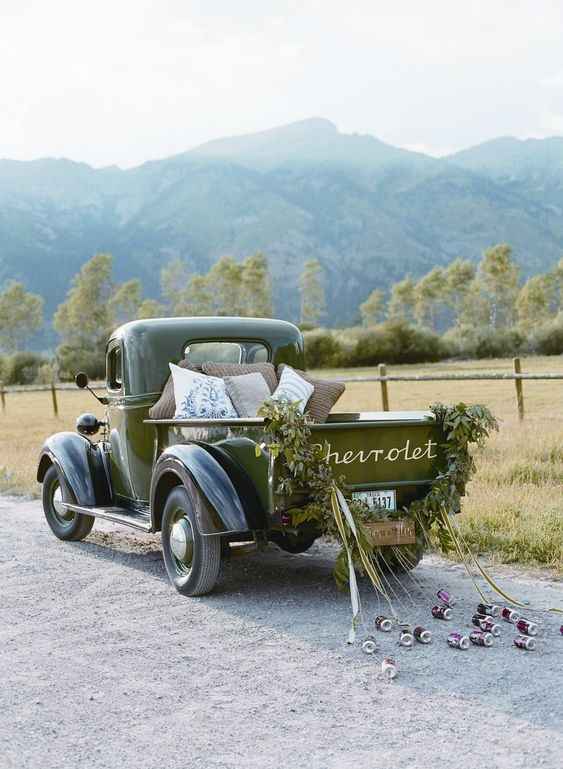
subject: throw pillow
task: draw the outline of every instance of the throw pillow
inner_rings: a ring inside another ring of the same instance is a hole
[[[276,374],[275,367],[270,363],[253,363],[249,364],[229,363],[207,362],[202,364],[202,369],[205,374],[218,377],[235,376],[257,372],[262,374],[268,385],[271,394],[274,392],[278,385],[278,380]]]
[[[270,397],[270,390],[263,375],[257,372],[235,376],[228,376],[224,377],[225,384],[227,393],[240,417],[256,417],[258,409],[266,399]]]
[[[149,410],[149,418],[154,419],[173,419],[176,405],[174,394],[172,375],[169,374],[160,397],[154,405]],[[201,373],[201,366],[189,363],[185,358],[177,364],[180,368],[187,369]]]
[[[289,366],[284,366],[277,389],[271,396],[273,400],[293,402],[299,402],[299,410],[303,413],[314,391],[314,387]]]
[[[341,382],[314,379],[308,376],[306,372],[299,370],[295,370],[299,375],[314,387],[314,392],[307,405],[307,411],[315,422],[322,423],[326,421],[331,410],[345,390],[345,384]],[[278,368],[278,373],[282,376],[285,369],[289,367],[282,363]]]
[[[192,419],[196,418],[213,419],[236,419],[238,415],[229,397],[226,392],[225,383],[221,378],[211,377],[182,368],[170,363],[176,407],[173,419]]]

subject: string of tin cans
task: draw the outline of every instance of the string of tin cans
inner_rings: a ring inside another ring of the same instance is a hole
[[[493,604],[479,603],[470,620],[475,629],[468,633],[453,631],[448,634],[446,640],[449,647],[461,650],[467,650],[472,646],[491,647],[502,634],[501,620],[514,627],[517,633],[513,640],[514,647],[528,651],[536,650],[536,637],[539,629],[537,623],[521,616],[512,608]],[[403,623],[384,615],[377,615],[374,620],[374,629],[382,633],[391,633],[395,627],[399,633],[397,644],[402,647],[411,648],[417,643],[424,645],[432,643],[432,631],[420,625],[412,627],[407,623]],[[447,591],[442,589],[437,592],[438,603],[431,607],[431,614],[434,619],[448,621],[452,619],[456,599]],[[399,668],[396,658],[392,656],[385,656],[381,664],[381,673],[385,679],[392,680],[397,676]],[[381,649],[376,634],[368,634],[361,643],[361,650],[367,655],[373,655]],[[559,630],[563,636],[563,624]]]

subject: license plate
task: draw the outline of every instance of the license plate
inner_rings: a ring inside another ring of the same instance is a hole
[[[366,491],[352,492],[352,498],[365,503],[372,509],[379,508],[389,511],[396,511],[396,490],[368,490]]]
[[[414,521],[409,520],[395,520],[391,521],[367,522],[364,525],[367,530],[369,538],[374,546],[390,546],[412,544],[416,544],[416,534]]]

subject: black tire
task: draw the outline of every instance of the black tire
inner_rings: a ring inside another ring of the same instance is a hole
[[[308,551],[318,537],[318,535],[310,535],[302,536],[290,534],[285,534],[275,531],[270,534],[270,539],[279,547],[286,552],[293,554],[298,554]]]
[[[418,543],[414,545],[401,545],[396,548],[400,553],[399,558],[393,548],[387,547],[383,547],[376,550],[375,554],[380,553],[382,557],[379,560],[379,564],[383,571],[390,571],[398,575],[412,570],[419,564],[422,559],[424,552],[424,547]]]
[[[163,513],[161,531],[163,553],[166,569],[171,582],[179,593],[186,596],[200,596],[211,592],[219,577],[221,566],[221,538],[217,536],[202,536],[199,531],[194,510],[199,501],[200,491],[193,485],[189,490],[184,486],[177,486],[170,493],[166,501]]]
[[[59,471],[55,465],[51,465],[43,478],[42,498],[44,514],[48,524],[55,536],[64,541],[76,541],[84,539],[90,532],[96,519],[92,516],[86,515],[65,510],[61,503],[62,501],[75,502],[74,498],[61,482]]]

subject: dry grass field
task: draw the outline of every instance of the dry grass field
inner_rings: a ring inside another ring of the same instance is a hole
[[[389,383],[389,396],[391,409],[427,408],[433,401],[454,402],[460,401],[485,403],[501,421],[501,430],[478,456],[478,472],[468,490],[461,522],[466,536],[476,549],[502,561],[546,565],[563,574],[563,381],[524,381],[526,419],[521,425],[517,418],[513,381],[481,382]],[[87,392],[70,390],[58,392],[60,414],[58,419],[53,418],[50,393],[8,393],[6,400],[6,413],[0,415],[0,492],[38,495],[40,490],[35,478],[37,455],[43,440],[47,435],[60,430],[73,430],[76,416],[83,411],[92,411],[102,417],[104,412]],[[510,371],[512,364],[508,359],[388,367],[388,374],[414,373]],[[377,410],[381,407],[379,383],[350,383],[338,406],[339,410]],[[563,373],[563,357],[537,357],[523,360],[523,371]],[[354,369],[317,372],[322,377],[358,376],[377,373],[372,369]]]

